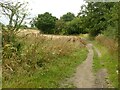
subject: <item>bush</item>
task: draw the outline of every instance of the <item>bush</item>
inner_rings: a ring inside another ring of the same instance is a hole
[[[114,27],[110,26],[106,29],[108,30],[103,31],[102,33],[106,36],[112,39],[117,40],[118,38],[118,26]]]
[[[47,12],[43,14],[39,14],[37,18],[36,16],[36,19],[34,21],[35,26],[44,33],[45,33],[49,34],[50,32],[50,34],[55,32],[53,30],[55,27],[55,23],[57,19],[57,18],[51,15],[51,14]]]
[[[83,31],[82,23],[80,18],[75,18],[71,21],[66,23],[66,27],[65,28],[67,32],[67,33],[71,35],[72,34],[78,34],[83,33],[83,34],[87,32],[84,30]]]
[[[57,20],[55,24],[55,34],[64,34],[65,32],[63,31],[66,31],[62,29],[65,29],[66,23],[62,20]]]

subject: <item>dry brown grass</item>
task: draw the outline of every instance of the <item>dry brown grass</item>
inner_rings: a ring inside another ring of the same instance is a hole
[[[81,38],[77,36],[70,36],[58,35],[54,35],[50,34],[52,35],[48,34],[41,34],[39,30],[27,29],[23,29],[25,30],[19,30],[17,35],[20,36],[26,37],[27,36],[31,36],[40,37],[41,36],[48,40],[52,40],[57,41],[57,40],[62,41],[66,41],[64,42],[68,41],[72,42],[75,43],[73,42],[78,42],[84,45],[88,44],[86,42],[86,41]]]
[[[46,63],[49,63],[55,60],[56,58],[61,57],[67,55],[68,55],[72,52],[76,50],[85,46],[85,44],[83,44],[81,39],[76,37],[62,36],[51,36],[51,37],[47,35],[48,36],[44,35],[38,34],[37,35],[33,33],[29,33],[29,34],[24,35],[24,37],[22,36],[18,36],[17,38],[21,43],[21,49],[19,53],[16,51],[13,52],[11,49],[12,47],[9,46],[3,47],[7,49],[4,49],[4,53],[8,53],[3,56],[3,70],[4,80],[10,79],[13,78],[12,75],[24,75],[28,74],[32,75],[32,73],[38,69],[39,69],[46,65]],[[10,55],[8,54],[9,52],[10,54]]]
[[[118,42],[117,42],[114,40],[109,38],[102,35],[100,35],[98,36],[94,39],[103,45],[108,48],[109,52],[112,54],[116,52],[117,52],[118,48]]]

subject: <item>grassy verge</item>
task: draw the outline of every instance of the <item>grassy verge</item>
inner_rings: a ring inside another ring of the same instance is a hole
[[[13,47],[9,45],[5,45],[4,48],[5,48],[4,51],[3,56],[4,54],[3,63],[3,78],[2,82],[3,88],[56,88],[61,87],[60,84],[64,79],[70,77],[74,72],[76,68],[82,61],[86,59],[87,53],[87,51],[85,47],[81,47],[80,45],[70,42],[67,41],[63,39],[61,40],[47,40],[46,38],[42,37],[41,36],[36,38],[37,37],[31,36],[22,40],[21,38],[21,44],[16,44],[19,46],[19,50],[15,51],[11,50]],[[10,52],[10,56],[9,54],[8,52]]]
[[[60,82],[64,79],[70,76],[72,75],[70,74],[73,74],[77,66],[78,65],[84,60],[85,60],[87,53],[86,49],[81,49],[83,50],[77,50],[77,51],[72,53],[71,55],[57,58],[54,62],[47,64],[46,65],[42,70],[38,70],[33,74],[30,76],[18,76],[20,77],[14,76],[14,78],[12,80],[4,82],[3,85],[3,87],[10,88],[10,87],[19,88],[23,88],[21,87],[28,88],[55,88],[59,87]]]
[[[102,68],[106,68],[108,71],[108,78],[111,83],[113,86],[113,87],[117,88],[118,86],[118,75],[117,71],[118,67],[118,57],[117,52],[114,52],[114,54],[112,54],[107,50],[109,49],[99,43],[95,41],[93,42],[96,47],[98,48],[102,55],[101,57],[97,57],[97,54],[95,54],[93,67],[94,67],[95,72],[96,72],[100,69]]]
[[[102,66],[100,62],[100,58],[99,58],[97,53],[95,49],[96,48],[93,48],[94,52],[93,63],[93,68],[95,73],[102,68]]]

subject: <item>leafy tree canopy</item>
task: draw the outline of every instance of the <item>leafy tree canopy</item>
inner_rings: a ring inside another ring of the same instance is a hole
[[[65,14],[61,17],[59,18],[66,22],[71,21],[75,18],[75,15],[73,13],[69,12],[66,14]]]
[[[114,19],[113,18],[115,19],[116,18],[112,16],[112,13],[113,9],[112,11],[113,7],[117,4],[114,2],[103,2],[105,3],[101,2],[87,2],[87,5],[85,5],[81,8],[81,12],[77,15],[80,17],[80,16],[84,18],[82,19],[84,24],[84,27],[86,27],[86,29],[89,29],[89,32],[91,36],[95,36],[99,34],[100,33],[101,33],[106,30],[109,25],[112,24],[113,24],[114,21],[110,19]]]
[[[54,29],[55,25],[55,23],[57,19],[56,17],[52,16],[53,15],[48,12],[43,13],[45,14],[39,14],[38,17],[37,16],[34,22],[36,27],[44,33],[52,33],[55,32],[51,29]]]

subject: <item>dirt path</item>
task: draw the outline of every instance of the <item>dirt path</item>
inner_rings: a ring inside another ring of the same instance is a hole
[[[94,54],[93,47],[99,58],[101,57],[101,53],[100,52],[96,47],[91,44],[87,44],[86,46],[88,50],[89,51],[86,59],[83,63],[78,66],[75,73],[73,77],[67,79],[67,82],[61,84],[63,85],[60,86],[64,87],[66,83],[66,85],[67,85],[71,84],[77,88],[107,88],[108,86],[106,82],[107,72],[106,68],[105,70],[104,68],[99,70],[96,74],[93,71],[93,67],[92,69],[93,64],[93,60]],[[49,39],[54,40],[67,40],[65,41],[71,40],[73,42],[75,40],[80,42],[78,38],[75,36],[69,36],[53,35],[46,35],[42,34],[44,35],[40,35],[43,36]],[[32,32],[31,30],[30,34],[31,32],[37,35],[38,34],[37,30],[36,32],[34,31]]]
[[[67,80],[66,84],[63,84],[67,86],[68,85],[72,85],[77,88],[109,88],[108,83],[106,80],[108,73],[107,75],[107,70],[105,68],[101,69],[96,73],[95,74],[92,67],[93,65],[93,61],[94,53],[96,53],[98,54],[98,58],[102,57],[101,56],[101,54],[99,50],[91,44],[87,44],[87,46],[86,46],[89,52],[88,53],[86,60],[81,64],[77,67],[76,71],[73,76],[73,77],[67,79],[66,82]],[[95,52],[93,50],[94,47]]]
[[[70,80],[70,82],[72,82],[75,87],[80,88],[93,88],[94,87],[94,83],[95,79],[92,69],[93,58],[94,54],[92,47],[92,44],[88,44],[87,47],[89,52],[86,59],[83,63],[79,65],[77,69],[75,75],[74,73],[74,78],[73,76]]]

